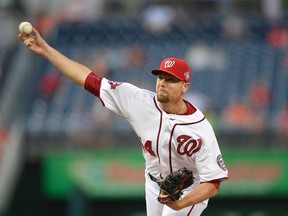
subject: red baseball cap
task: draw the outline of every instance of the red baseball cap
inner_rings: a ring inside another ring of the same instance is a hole
[[[179,79],[188,83],[189,83],[191,78],[192,72],[189,66],[184,60],[177,58],[166,58],[161,62],[160,67],[159,69],[154,69],[150,72],[153,73],[151,74],[158,75],[159,72],[164,72],[169,74]]]

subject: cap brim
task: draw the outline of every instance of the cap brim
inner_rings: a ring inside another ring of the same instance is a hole
[[[177,76],[174,75],[176,74],[170,73],[172,72],[157,69],[153,69],[152,71],[151,69],[151,73],[154,75],[158,75],[160,72],[165,73],[172,75],[172,76],[177,78],[178,79],[182,81],[185,81],[183,79]]]
[[[154,75],[158,75],[161,71],[162,72],[168,73],[166,72],[158,69],[154,69],[150,72]]]

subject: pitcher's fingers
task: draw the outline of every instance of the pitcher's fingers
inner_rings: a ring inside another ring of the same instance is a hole
[[[23,41],[27,39],[34,38],[35,38],[33,35],[24,33],[20,33],[18,36],[18,38],[22,40]]]
[[[27,39],[27,37],[22,33],[21,32],[18,36],[19,39],[23,41]]]
[[[24,41],[24,44],[27,45],[29,43],[31,43],[31,39],[30,38],[26,38]]]
[[[26,46],[30,44],[31,46],[34,41],[34,38],[30,37],[28,39],[27,37],[24,41],[24,43]]]
[[[31,46],[31,42],[28,40],[26,41],[24,41],[24,43],[26,47],[30,47]]]
[[[40,33],[36,30],[37,29],[33,27],[32,33],[33,32],[34,33],[36,37],[41,37]]]

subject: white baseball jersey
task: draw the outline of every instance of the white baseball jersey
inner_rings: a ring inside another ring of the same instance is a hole
[[[196,108],[196,112],[190,115],[181,115],[169,114],[162,110],[154,92],[139,88],[129,83],[117,83],[103,78],[99,86],[97,95],[106,107],[115,113],[125,118],[130,124],[139,138],[142,145],[143,153],[146,163],[146,173],[150,174],[159,180],[164,178],[170,173],[184,167],[193,171],[195,181],[192,187],[193,189],[202,182],[207,182],[215,180],[225,180],[228,176],[228,172],[224,164],[218,144],[215,135],[211,126],[201,111]],[[86,87],[86,89],[92,89],[95,87]]]

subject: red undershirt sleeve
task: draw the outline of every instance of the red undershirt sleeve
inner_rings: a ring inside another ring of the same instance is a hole
[[[213,180],[206,183],[212,183],[218,191],[219,191],[221,180]]]
[[[219,191],[220,185],[220,181],[219,180],[215,180],[210,182],[211,183],[215,186],[218,191]]]
[[[102,77],[101,77],[97,75],[93,72],[91,72],[86,78],[84,85],[84,89],[88,91],[94,95],[98,97],[100,96],[100,90]]]

